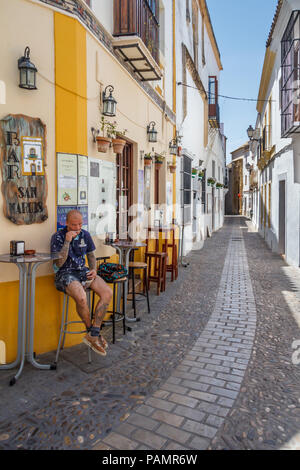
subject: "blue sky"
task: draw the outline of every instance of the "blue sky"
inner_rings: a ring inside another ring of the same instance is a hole
[[[221,56],[223,70],[220,75],[219,94],[228,96],[257,99],[267,40],[276,8],[277,0],[253,0],[249,3],[245,0],[206,0]],[[254,128],[257,114],[256,109],[256,102],[237,101],[219,98],[221,120],[224,124],[227,138],[227,162],[231,159],[230,152],[237,148],[247,141],[247,128],[251,123]]]

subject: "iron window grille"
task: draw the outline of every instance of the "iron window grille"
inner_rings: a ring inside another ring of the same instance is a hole
[[[282,76],[280,94],[281,92],[281,106],[282,110],[281,117],[281,137],[289,137],[291,134],[300,132],[300,10],[295,10],[292,13],[281,42],[281,66]]]

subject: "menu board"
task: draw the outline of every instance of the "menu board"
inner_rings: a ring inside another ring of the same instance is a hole
[[[88,159],[86,156],[78,155],[77,159],[78,167],[78,183],[77,187],[78,191],[78,205],[87,205],[88,201]]]
[[[89,230],[91,235],[96,235],[103,239],[107,232],[116,232],[116,167],[114,163],[90,158],[88,161],[88,208]]]
[[[78,178],[77,159],[77,155],[71,154],[66,154],[58,153],[57,156],[57,205],[62,206],[72,206],[77,205],[77,196],[78,191],[77,186]]]

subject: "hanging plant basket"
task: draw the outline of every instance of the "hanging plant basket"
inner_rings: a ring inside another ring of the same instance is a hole
[[[197,174],[197,170],[196,169],[192,169],[192,178],[195,178]]]
[[[171,174],[172,174],[176,173],[176,170],[177,166],[175,165],[169,165],[169,169]]]
[[[160,170],[162,166],[163,162],[161,161],[155,161],[155,169]]]
[[[119,138],[114,138],[116,139],[112,139],[113,151],[118,154],[122,153],[126,143],[126,140]]]
[[[147,166],[151,166],[152,160],[152,158],[148,158],[144,157],[144,165]]]
[[[108,151],[111,141],[111,139],[106,137],[97,136],[96,139],[98,148],[98,152],[106,153]]]

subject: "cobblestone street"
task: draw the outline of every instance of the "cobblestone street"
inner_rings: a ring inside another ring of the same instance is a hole
[[[64,350],[61,354],[57,371],[39,371],[27,364],[21,377],[13,387],[7,386],[13,371],[2,371],[0,377],[1,410],[0,433],[0,449],[46,449],[197,450],[300,449],[300,365],[292,343],[300,339],[300,269],[287,266],[281,257],[271,252],[261,237],[253,229],[250,221],[242,217],[226,217],[225,226],[206,241],[202,250],[191,252],[185,260],[189,267],[180,267],[177,282],[167,282],[167,291],[158,297],[151,293],[151,315],[142,310],[141,319],[124,338],[118,331],[116,345],[110,343],[107,358],[93,356],[92,364],[88,364],[86,346],[82,345]],[[41,362],[54,361],[55,351],[38,357]],[[110,331],[104,329],[105,337],[111,341]]]

